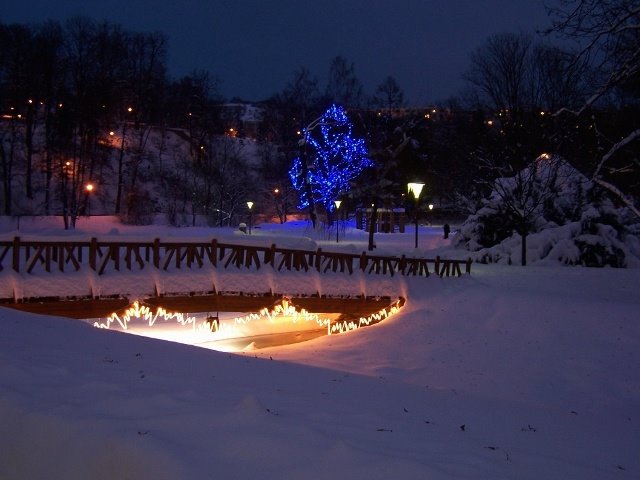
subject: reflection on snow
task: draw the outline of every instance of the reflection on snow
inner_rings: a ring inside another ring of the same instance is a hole
[[[186,314],[178,312],[170,312],[161,307],[153,308],[136,302],[120,315],[114,312],[104,322],[97,321],[92,324],[99,328],[117,330],[153,338],[200,346],[222,351],[235,351],[300,342],[323,335],[342,333],[382,321],[399,310],[404,304],[402,297],[388,307],[367,317],[346,319],[340,313],[312,313],[302,309],[297,309],[286,297],[271,309],[265,308],[258,313],[250,313],[243,316],[237,316],[237,312],[225,312],[212,315],[208,313]]]

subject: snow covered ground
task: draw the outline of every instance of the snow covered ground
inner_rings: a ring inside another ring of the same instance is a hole
[[[334,276],[321,288],[389,290],[407,295],[407,305],[394,317],[374,326],[342,335],[325,336],[294,345],[232,354],[94,328],[83,322],[0,309],[0,473],[1,479],[148,479],[252,478],[269,479],[425,479],[611,479],[640,477],[640,299],[640,269],[594,269],[547,266],[522,267],[473,264],[472,275],[459,278],[406,278],[390,280],[378,276],[354,281]],[[270,243],[335,247],[335,233],[316,235],[305,223],[262,226],[251,239],[230,230],[115,227],[109,219],[81,219],[76,232],[63,232],[56,223],[22,221],[19,232],[7,219],[0,223],[1,237],[111,235],[192,237],[206,235]],[[421,228],[419,254],[466,259],[464,251],[451,251],[438,226]],[[411,228],[404,234],[376,235],[377,253],[415,253]],[[367,236],[347,228],[337,248],[361,252]],[[71,288],[57,281],[40,283],[43,294]],[[19,280],[4,270],[0,275],[0,285]],[[120,285],[140,281],[122,274]]]

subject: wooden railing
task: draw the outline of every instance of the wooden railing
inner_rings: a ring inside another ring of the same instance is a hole
[[[207,264],[217,268],[260,269],[267,266],[277,271],[295,271],[339,272],[350,274],[359,270],[367,274],[418,276],[428,276],[433,273],[439,276],[461,276],[463,270],[469,275],[471,271],[471,260],[430,259],[401,256],[385,256],[331,252],[324,251],[319,248],[315,251],[280,248],[274,244],[269,247],[220,243],[215,239],[205,242],[167,242],[156,239],[151,242],[119,241],[98,241],[95,237],[88,241],[24,241],[17,237],[10,240],[0,241],[0,272],[6,268],[29,274],[44,272],[90,269],[100,275],[108,271],[137,270],[152,268],[163,270],[201,268]]]

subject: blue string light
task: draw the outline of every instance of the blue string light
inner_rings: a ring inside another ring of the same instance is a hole
[[[370,158],[363,138],[354,138],[352,134],[352,126],[343,107],[333,104],[321,117],[319,123],[322,138],[318,140],[310,136],[310,131],[305,130],[305,148],[309,147],[314,152],[309,154],[313,160],[307,164],[307,179],[304,178],[303,158],[296,157],[289,172],[290,179],[299,196],[299,208],[303,209],[309,207],[311,202],[324,205],[326,211],[333,211],[335,207],[333,201],[352,188],[350,182],[362,172],[364,168],[374,166]],[[308,194],[307,182],[311,188],[311,199]]]

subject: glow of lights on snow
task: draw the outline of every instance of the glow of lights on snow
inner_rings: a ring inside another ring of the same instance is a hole
[[[360,317],[356,320],[347,320],[335,322],[328,318],[321,318],[318,314],[309,312],[303,308],[299,310],[293,305],[291,305],[288,299],[284,298],[281,304],[276,306],[271,311],[267,308],[263,309],[257,314],[250,314],[244,317],[238,317],[233,320],[237,324],[247,324],[252,321],[257,320],[267,320],[274,323],[278,318],[286,318],[293,323],[302,322],[314,322],[319,326],[323,328],[327,328],[327,335],[344,333],[377,323],[382,321],[397,313],[405,304],[404,298],[400,298],[394,302],[388,307],[365,317]]]
[[[273,323],[280,319],[289,319],[293,324],[303,321],[307,322],[311,321],[315,322],[320,326],[325,326],[325,322],[330,320],[321,320],[317,314],[311,313],[304,309],[298,310],[291,304],[287,298],[283,298],[280,304],[275,306],[272,310],[265,308],[256,314],[254,313],[248,314],[247,316],[234,318],[234,324],[247,324],[254,320],[259,320],[264,319]]]
[[[144,327],[153,327],[164,321],[175,320],[179,326],[187,328],[198,335],[183,343],[201,344],[268,333],[291,333],[291,325],[298,325],[294,330],[326,329],[326,335],[342,334],[383,321],[398,312],[404,306],[405,298],[400,298],[387,307],[368,316],[352,319],[335,321],[328,317],[322,318],[319,314],[296,308],[286,297],[272,308],[264,308],[258,312],[227,320],[220,320],[217,316],[199,320],[193,316],[178,312],[170,312],[159,306],[153,309],[136,301],[121,314],[114,312],[103,322],[93,322],[96,328],[108,329],[118,325],[123,331],[131,331],[133,321],[142,321]],[[174,339],[170,333],[161,337],[170,340]],[[281,330],[284,325],[288,330]]]

